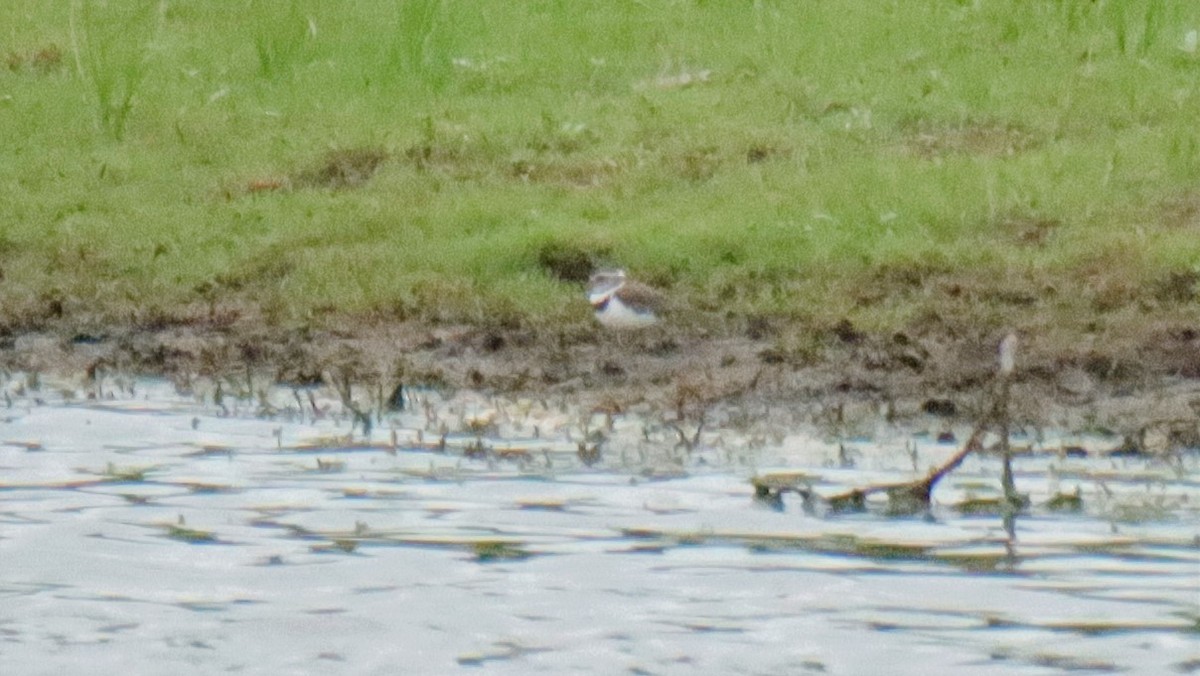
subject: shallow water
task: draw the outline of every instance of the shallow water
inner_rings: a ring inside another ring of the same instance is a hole
[[[952,507],[967,498],[996,496],[999,471],[994,459],[973,457],[938,486],[931,518],[887,518],[877,511],[849,516],[807,515],[795,499],[776,510],[754,503],[749,478],[773,472],[804,472],[819,492],[916,476],[957,450],[924,434],[891,433],[877,441],[832,439],[806,426],[768,430],[750,423],[706,432],[691,453],[676,447],[674,430],[647,415],[617,416],[612,425],[560,403],[418,393],[406,411],[381,418],[366,437],[328,393],[276,389],[245,401],[199,388],[183,395],[165,381],[116,384],[91,401],[70,384],[31,388],[14,378],[0,414],[0,663],[4,674],[121,673],[441,673],[482,667],[497,673],[927,674],[1200,673],[1200,459],[1194,451],[1170,460],[1065,457],[1038,452],[1064,443],[1100,445],[1104,440],[1070,439],[1028,441],[1036,453],[1017,462],[1017,484],[1035,506],[1018,520],[1012,544],[996,515],[964,515]],[[605,429],[602,461],[588,468],[576,456],[581,437]],[[1053,495],[1078,490],[1084,509],[1063,514],[1044,507]]]

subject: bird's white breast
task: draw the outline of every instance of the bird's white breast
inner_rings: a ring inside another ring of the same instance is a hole
[[[636,328],[648,326],[656,323],[658,317],[651,311],[637,311],[623,303],[617,295],[613,294],[608,299],[601,309],[597,310],[596,315],[597,319],[605,326],[613,328]],[[598,302],[603,302],[602,296]]]

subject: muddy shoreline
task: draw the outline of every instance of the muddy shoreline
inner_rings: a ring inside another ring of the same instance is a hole
[[[111,374],[164,376],[175,380],[243,378],[247,374],[285,384],[347,386],[382,397],[399,385],[478,390],[490,394],[558,398],[612,412],[630,409],[697,411],[734,402],[802,408],[811,422],[851,426],[881,420],[909,427],[928,425],[936,418],[967,423],[983,409],[991,397],[997,335],[948,336],[868,335],[845,325],[831,327],[820,341],[801,350],[789,349],[775,336],[664,327],[619,335],[582,325],[565,332],[398,323],[357,326],[352,330],[283,330],[248,322],[214,327],[183,326],[148,330],[123,328],[86,332],[67,327],[11,335],[0,344],[0,366],[10,371],[45,373],[77,379],[82,386]],[[1027,427],[1110,434],[1130,444],[1187,446],[1200,440],[1196,427],[1200,405],[1200,337],[1191,332],[1149,332],[1144,341],[1108,351],[1040,345],[1036,337],[1023,334],[1014,391],[1015,419]],[[1168,441],[1146,442],[1147,429],[1174,429]]]

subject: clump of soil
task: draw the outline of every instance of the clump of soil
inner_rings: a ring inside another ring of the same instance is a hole
[[[559,241],[549,241],[541,246],[537,255],[538,264],[553,277],[559,280],[572,283],[585,283],[598,267],[598,262],[607,252],[588,250],[576,244]]]

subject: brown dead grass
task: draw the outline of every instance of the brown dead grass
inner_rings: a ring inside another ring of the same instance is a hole
[[[311,188],[344,189],[358,187],[366,183],[389,157],[388,151],[372,146],[328,151],[315,165],[300,171],[293,176],[293,181],[297,186]]]
[[[1190,192],[1165,201],[1157,207],[1158,215],[1157,220],[1165,230],[1175,230],[1200,231],[1200,192]]]
[[[535,159],[512,161],[509,174],[513,177],[525,182],[549,184],[582,189],[596,188],[605,184],[621,170],[617,161],[611,159],[591,160],[578,160],[552,159],[546,160]]]
[[[9,51],[5,57],[5,64],[9,71],[16,73],[27,71],[40,75],[45,75],[63,70],[64,64],[64,53],[56,44],[50,44],[24,52],[14,51]]]
[[[992,229],[1000,234],[1003,238],[1020,246],[1043,248],[1049,243],[1055,232],[1063,225],[1060,220],[1035,214],[1018,213],[1005,215],[992,224]]]
[[[411,146],[405,150],[404,157],[414,167],[420,171],[447,175],[458,180],[468,180],[479,177],[488,171],[492,162],[485,150],[476,143],[464,141],[443,141],[439,139],[425,141]]]

